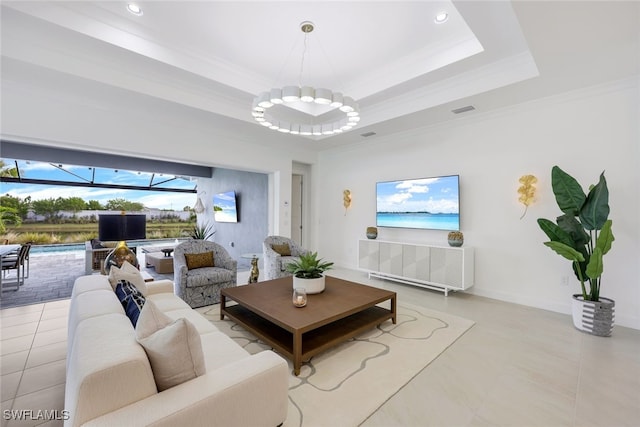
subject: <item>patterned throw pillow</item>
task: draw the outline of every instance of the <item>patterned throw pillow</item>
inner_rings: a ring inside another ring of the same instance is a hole
[[[120,280],[116,286],[115,292],[124,309],[127,316],[135,327],[137,323],[140,313],[145,303],[146,299],[138,289],[131,283],[125,280]]]
[[[120,268],[114,266],[110,269],[108,279],[114,289],[119,282],[124,280],[133,284],[142,295],[146,296],[148,291],[145,281],[140,272],[136,267],[125,261]]]
[[[206,267],[214,267],[214,261],[213,251],[201,253],[185,254],[187,266],[189,270]]]
[[[289,244],[285,243],[283,244],[274,244],[272,245],[272,249],[280,255],[283,256],[291,256],[291,250]]]

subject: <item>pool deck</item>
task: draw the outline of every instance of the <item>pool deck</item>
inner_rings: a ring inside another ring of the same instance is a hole
[[[30,256],[29,277],[25,279],[25,284],[17,290],[2,290],[0,298],[0,309],[18,306],[22,306],[50,301],[70,298],[75,280],[79,277],[85,275],[85,250],[77,251],[51,252],[32,252]],[[173,273],[167,274],[158,274],[153,267],[149,268],[145,267],[144,253],[139,253],[138,260],[142,271],[145,271],[157,280],[162,279],[168,279],[173,281]],[[238,284],[246,283],[248,278],[250,265],[247,260],[239,259],[238,264]],[[15,273],[8,273],[3,282],[15,279]]]
[[[25,279],[25,284],[18,290],[2,290],[0,298],[0,308],[5,308],[32,304],[61,299],[70,298],[74,282],[79,277],[85,275],[85,251],[50,252],[30,253],[29,277]],[[146,268],[143,254],[138,258],[142,270],[147,272],[156,279],[166,279],[173,280],[173,274],[157,274],[153,268]],[[3,281],[3,286],[6,281],[15,280],[15,274],[9,273]]]

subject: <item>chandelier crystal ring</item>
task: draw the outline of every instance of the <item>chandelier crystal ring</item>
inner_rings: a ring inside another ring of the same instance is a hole
[[[255,121],[261,125],[280,132],[310,136],[330,135],[347,131],[359,123],[360,117],[359,105],[350,97],[326,88],[316,88],[300,84],[296,86],[291,85],[280,88],[275,88],[262,92],[254,98],[252,108],[252,115]],[[334,114],[332,119],[318,124],[312,120],[308,123],[300,123],[279,118],[277,112],[269,109],[275,106],[280,105],[301,110],[300,103],[311,105],[315,104],[326,107],[326,111],[338,109],[344,116],[336,120]],[[307,34],[313,31],[314,27],[311,22],[305,21],[299,26],[305,35],[305,51]],[[303,52],[300,75],[301,80],[304,63],[304,52]]]

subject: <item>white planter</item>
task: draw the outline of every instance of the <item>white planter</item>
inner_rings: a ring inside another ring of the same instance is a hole
[[[319,278],[310,279],[300,278],[293,276],[293,288],[304,288],[307,294],[314,294],[321,293],[325,288],[325,277],[323,276]]]
[[[581,294],[574,294],[572,301],[572,314],[574,326],[581,331],[598,336],[610,336],[612,332],[615,321],[615,301],[600,296],[600,301],[584,301]]]

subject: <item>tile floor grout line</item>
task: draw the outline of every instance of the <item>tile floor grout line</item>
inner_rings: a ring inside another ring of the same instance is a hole
[[[25,359],[23,368],[21,372],[19,380],[12,398],[11,409],[13,411],[18,394],[26,369],[27,364],[33,348],[35,342],[37,331],[40,325],[44,313],[44,309],[45,303],[42,304],[42,309],[36,330],[33,335],[32,341],[28,350],[27,356]]]

